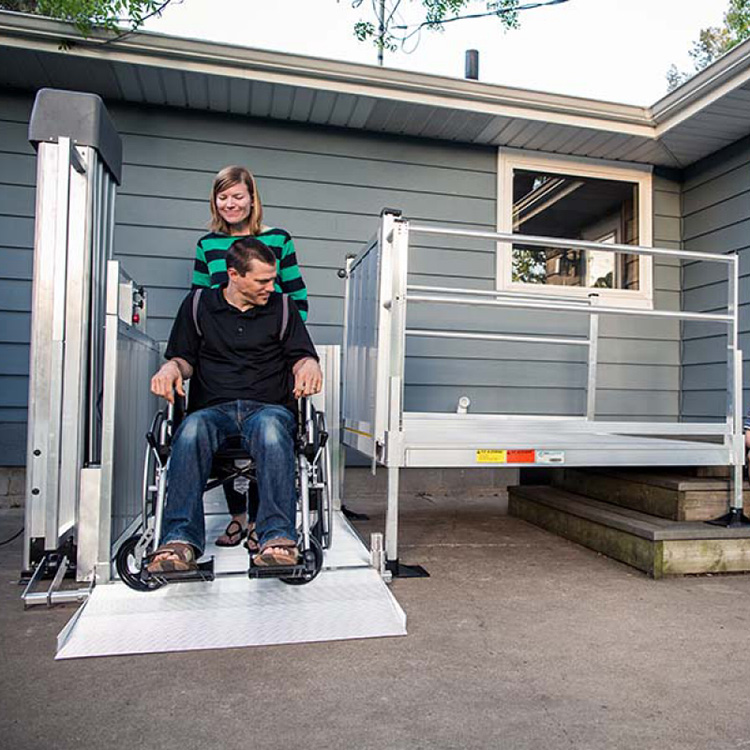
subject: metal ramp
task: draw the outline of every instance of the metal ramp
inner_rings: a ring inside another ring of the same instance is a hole
[[[247,570],[247,552],[242,548],[209,548],[206,554],[215,554],[218,577],[214,582],[174,584],[150,593],[135,592],[120,582],[95,587],[92,594],[58,636],[57,659],[257,646],[406,635],[406,616],[377,571],[370,566],[369,553],[341,513],[335,512],[332,549],[326,551],[323,570],[315,580],[303,586],[290,586],[277,580],[249,580],[245,575],[227,576],[223,574]],[[207,515],[207,533],[213,539],[229,521],[227,515]],[[224,498],[214,495],[206,501],[207,510]]]

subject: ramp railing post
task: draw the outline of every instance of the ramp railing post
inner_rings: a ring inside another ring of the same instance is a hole
[[[729,508],[728,513],[708,523],[729,528],[750,525],[750,519],[743,513],[743,467],[746,456],[743,430],[742,353],[739,347],[739,254],[734,254],[728,268],[727,291],[727,314],[731,318],[727,330],[727,384],[726,417],[727,434],[733,457],[733,463],[731,467]]]
[[[388,502],[386,518],[386,568],[395,577],[425,577],[430,574],[420,565],[406,565],[399,562],[398,541],[399,474],[404,465],[403,434],[403,394],[404,384],[409,238],[409,223],[406,219],[398,218],[393,221],[390,231],[391,254],[393,279],[390,309],[391,322],[390,331],[388,423],[385,445],[385,458],[388,469]]]
[[[587,397],[586,416],[587,420],[592,421],[595,419],[596,405],[597,369],[598,363],[598,343],[599,315],[594,312],[590,312],[589,319],[588,354],[587,389]],[[599,299],[598,294],[589,294],[589,303],[593,306],[597,304]]]

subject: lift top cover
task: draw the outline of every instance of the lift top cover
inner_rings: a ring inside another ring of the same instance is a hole
[[[56,142],[61,137],[68,137],[76,144],[82,146],[90,146],[96,149],[118,185],[121,181],[122,161],[122,142],[101,98],[94,94],[44,88],[37,92],[29,124],[29,141],[36,147],[41,142]]]

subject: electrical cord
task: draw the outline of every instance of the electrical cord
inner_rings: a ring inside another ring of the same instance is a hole
[[[24,531],[24,527],[20,527],[22,528],[15,534],[9,538],[5,540],[0,542],[0,547],[1,547],[8,544],[13,541],[20,536],[23,532]]]

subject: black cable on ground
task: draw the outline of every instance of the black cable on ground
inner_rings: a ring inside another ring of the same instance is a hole
[[[0,542],[0,547],[10,543],[20,536],[23,532],[24,531],[24,527],[20,527],[22,528],[15,534],[9,538],[5,540]]]

